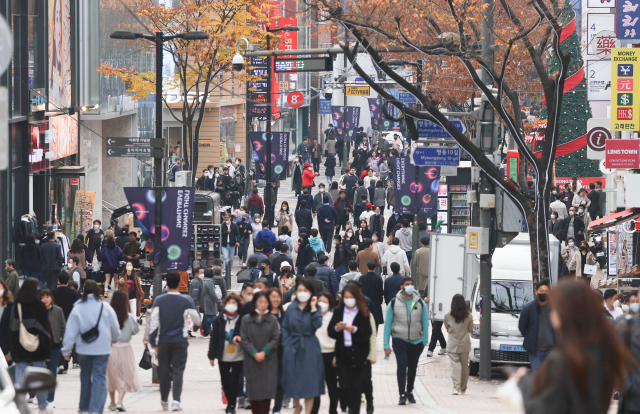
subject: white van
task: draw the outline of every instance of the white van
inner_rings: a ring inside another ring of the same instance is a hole
[[[522,346],[523,339],[518,327],[520,313],[524,305],[534,299],[529,233],[521,233],[505,247],[495,249],[492,259],[492,280],[491,295],[492,299],[491,330],[491,360],[492,366],[505,364],[514,365],[529,365],[529,356]],[[471,348],[469,358],[470,374],[475,376],[479,373],[480,350],[480,321],[481,311],[480,278],[476,275],[471,295],[471,305],[474,327],[471,337]],[[559,242],[554,236],[550,236],[550,254],[552,258],[551,283],[557,282]]]

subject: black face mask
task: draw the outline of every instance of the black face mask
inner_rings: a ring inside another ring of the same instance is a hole
[[[306,190],[304,193],[303,191],[303,195],[306,195],[304,196],[308,195],[308,193]]]
[[[546,302],[547,300],[548,294],[546,293],[538,293],[537,295],[540,302]]]

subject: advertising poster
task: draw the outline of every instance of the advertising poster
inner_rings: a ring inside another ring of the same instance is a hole
[[[49,151],[54,153],[50,160],[60,159],[78,153],[78,138],[77,140],[78,128],[77,115],[70,116],[68,115],[63,115],[61,116],[53,117],[49,118],[50,130],[55,130],[55,142],[49,144]]]
[[[74,212],[76,218],[77,226],[83,232],[89,231],[93,225],[93,218],[95,206],[96,193],[91,191],[86,191],[78,190],[75,197]]]
[[[395,189],[396,208],[399,214],[414,214],[431,215],[436,214],[438,207],[438,196],[440,172],[439,167],[419,167],[418,180],[416,180],[416,167],[410,163],[409,157],[395,157],[394,173]]]
[[[50,0],[48,14],[48,57],[49,79],[49,94],[50,110],[66,108],[71,107],[71,87],[70,54],[70,0]]]
[[[290,132],[272,132],[271,153],[271,168],[272,166],[271,176],[272,180],[282,180],[286,179],[289,148],[289,142]],[[266,165],[267,159],[266,148],[267,132],[250,132],[249,135],[252,143],[254,160],[256,165],[256,175],[258,179],[266,179]]]
[[[371,120],[371,125],[373,130],[380,131],[381,121],[381,117],[380,100],[377,98],[368,98]]]
[[[608,259],[609,257],[608,266],[608,275],[613,276],[617,275],[618,265],[619,245],[619,235],[617,231],[608,231]]]
[[[360,114],[360,107],[346,107],[346,119],[345,132],[349,138],[349,141],[355,141],[356,133],[359,126]]]
[[[163,273],[171,271],[185,271],[191,266],[190,259],[191,239],[193,231],[192,225],[195,197],[195,188],[189,187],[181,187],[165,188],[162,192],[162,228],[160,240],[155,233],[155,207],[156,199],[154,189],[147,187],[125,187],[124,191],[135,218],[135,223],[142,233],[141,237],[146,241],[146,248],[152,256],[153,264],[161,263]]]
[[[343,117],[344,107],[340,106],[331,106],[332,122],[333,122],[334,128],[336,135],[336,139],[340,140],[343,139],[344,125]]]

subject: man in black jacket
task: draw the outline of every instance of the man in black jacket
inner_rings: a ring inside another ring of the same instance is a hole
[[[304,199],[300,203],[300,207],[295,213],[295,217],[296,223],[298,227],[298,230],[303,227],[307,229],[308,235],[312,227],[313,221],[313,217],[311,211],[307,207],[307,203]]]
[[[573,237],[576,244],[578,246],[583,239],[584,241],[584,221],[577,216],[576,215],[575,207],[571,207],[569,211],[569,217],[565,218],[562,222],[561,229],[558,235],[560,241],[566,241],[569,237]]]
[[[376,324],[376,330],[379,325],[384,323],[381,304],[382,305],[384,298],[384,284],[380,276],[377,275],[376,270],[377,264],[373,261],[369,261],[367,264],[368,273],[363,274],[358,280],[362,285],[362,291],[363,295],[369,298],[373,301],[374,305],[373,313]]]
[[[58,274],[64,263],[61,246],[56,243],[55,238],[55,233],[50,231],[47,235],[48,241],[42,246],[43,258],[43,269],[46,274],[47,287],[52,290],[58,287]]]
[[[548,304],[549,286],[550,286],[549,279],[544,279],[536,283],[536,298],[525,305],[522,309],[519,321],[519,329],[524,338],[523,347],[529,354],[529,358],[531,366],[531,371],[535,372],[555,345],[556,341],[555,334],[549,318],[550,313]]]
[[[280,255],[272,260],[271,259],[274,255],[270,255],[269,259],[271,262],[271,269],[275,272],[277,276],[281,276],[281,266],[283,262],[293,263],[293,260],[289,252],[289,246],[285,243],[280,244]]]
[[[221,226],[221,244],[223,255],[225,262],[229,260],[233,261],[236,251],[236,249],[239,245],[240,240],[239,231],[237,225],[231,219],[229,214],[225,213],[223,217],[223,222]]]
[[[600,208],[600,194],[596,191],[594,182],[589,184],[590,191],[587,196],[591,203],[587,209],[592,220],[595,220],[597,216],[601,215]]]
[[[94,220],[93,224],[93,228],[88,231],[84,240],[88,250],[86,255],[87,261],[91,262],[91,261],[94,256],[96,249],[94,248],[96,239],[101,241],[104,237],[104,233],[101,227],[101,220]]]
[[[210,184],[210,182],[209,184],[210,179],[208,175],[209,170],[207,169],[203,169],[202,174],[202,175],[196,182],[196,189],[199,190],[206,190],[209,188]]]
[[[363,194],[362,196],[361,194],[360,202],[355,205],[354,210],[354,226],[359,227],[360,220],[360,216],[367,208],[367,199],[366,201],[367,196]]]
[[[129,236],[129,240],[124,246],[122,256],[127,261],[131,261],[134,269],[140,269],[140,258],[142,254],[140,242],[137,241],[137,232],[130,232],[128,236]]]

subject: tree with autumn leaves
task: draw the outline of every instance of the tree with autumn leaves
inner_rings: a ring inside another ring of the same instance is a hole
[[[582,59],[560,46],[563,30],[567,20],[563,15],[563,7],[571,7],[570,2],[555,0],[429,0],[373,0],[365,1],[321,0],[305,0],[310,7],[319,10],[326,19],[345,29],[351,39],[350,43],[341,43],[342,49],[358,74],[385,100],[393,101],[394,97],[369,77],[356,61],[358,46],[366,50],[375,66],[418,99],[423,109],[404,108],[409,118],[430,120],[444,127],[481,168],[495,187],[501,189],[520,209],[527,222],[530,236],[534,280],[549,277],[550,270],[548,219],[551,188],[553,184],[553,163],[559,138],[559,122],[563,100],[562,93],[572,59]],[[525,161],[535,179],[536,188],[532,199],[527,189],[507,180],[489,157],[454,126],[441,112],[441,103],[451,100],[463,102],[478,90],[482,92],[515,143],[522,159],[518,182],[527,183]],[[526,145],[521,106],[524,99],[542,93],[547,104],[547,127],[539,157]],[[425,89],[419,88],[398,75],[386,62],[397,58],[414,61],[421,59],[427,63],[428,82]],[[389,47],[405,50],[402,54],[386,52]],[[553,58],[557,61],[556,67],[550,67],[549,61]],[[487,78],[480,76],[479,68],[487,72]]]
[[[186,162],[190,164],[192,171],[196,171],[199,157],[199,140],[201,126],[204,118],[205,104],[210,96],[215,92],[219,92],[223,95],[231,95],[233,81],[240,84],[252,79],[247,74],[237,75],[233,73],[231,62],[236,50],[237,41],[244,37],[252,43],[261,43],[265,36],[261,28],[265,20],[262,10],[269,6],[267,0],[182,0],[172,7],[157,4],[157,0],[136,0],[133,10],[139,17],[150,33],[161,32],[167,35],[197,31],[201,31],[210,35],[208,40],[192,41],[176,39],[164,43],[164,50],[170,53],[175,65],[175,75],[164,79],[164,87],[179,90],[182,97],[179,108],[167,105],[167,96],[162,97],[173,118],[186,128],[186,136],[183,140],[183,156]],[[117,68],[103,63],[98,70],[107,75],[117,76],[123,79],[127,86],[127,91],[134,93],[133,99],[143,98],[155,93],[156,77],[155,71],[139,72],[133,67],[123,67]],[[150,46],[134,41],[126,40],[132,48]]]

